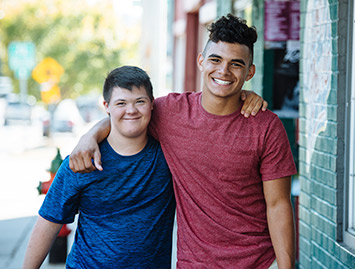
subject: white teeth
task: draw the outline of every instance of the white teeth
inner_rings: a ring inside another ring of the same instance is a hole
[[[217,84],[224,85],[228,85],[232,83],[233,82],[227,81],[226,81],[214,78],[214,80]]]

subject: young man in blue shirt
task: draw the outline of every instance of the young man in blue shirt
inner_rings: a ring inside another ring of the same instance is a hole
[[[78,224],[74,243],[67,259],[66,268],[171,268],[171,258],[172,234],[175,206],[171,176],[159,143],[147,134],[147,129],[151,116],[153,97],[151,82],[147,74],[138,67],[124,66],[111,71],[104,83],[104,105],[112,127],[109,135],[100,145],[102,163],[105,167],[104,171],[95,171],[85,174],[76,174],[70,170],[68,156],[63,162],[39,212],[39,216],[29,243],[24,263],[24,268],[37,268],[41,265],[62,225],[73,222],[75,215],[79,212]]]

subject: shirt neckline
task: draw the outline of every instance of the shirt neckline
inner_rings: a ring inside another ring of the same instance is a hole
[[[202,103],[202,92],[200,92],[198,98],[198,105],[199,109],[202,113],[204,115],[209,118],[220,119],[233,118],[237,117],[242,116],[241,113],[241,109],[244,103],[244,101],[241,101],[241,104],[239,108],[234,112],[230,114],[224,115],[217,115],[210,113],[203,108]]]
[[[144,155],[145,153],[148,149],[151,143],[151,139],[153,139],[149,136],[146,144],[143,149],[139,152],[135,154],[131,155],[122,155],[116,152],[112,147],[108,141],[107,138],[102,142],[104,142],[103,146],[109,151],[112,156],[114,156],[116,157],[114,158],[130,160],[128,159],[134,159],[140,156],[140,155]]]

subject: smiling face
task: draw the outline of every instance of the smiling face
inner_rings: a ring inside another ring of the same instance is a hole
[[[199,54],[197,61],[199,69],[202,73],[203,83],[203,98],[205,102],[216,101],[221,102],[223,99],[226,104],[233,100],[235,107],[235,102],[239,103],[241,91],[244,82],[251,79],[255,72],[255,66],[251,62],[251,57],[249,49],[246,45],[242,45],[237,43],[229,43],[220,41],[217,43],[213,42],[209,42],[204,53],[205,54]]]
[[[147,129],[151,116],[151,112],[153,108],[153,104],[144,87],[143,86],[139,87],[133,86],[131,91],[127,89],[116,87],[113,88],[111,97],[109,103],[104,100],[104,105],[107,113],[110,115],[111,123],[111,134],[116,137],[127,138],[139,138],[147,135]]]

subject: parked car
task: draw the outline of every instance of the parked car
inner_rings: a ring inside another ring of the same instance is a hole
[[[3,125],[4,125],[5,116],[5,112],[7,104],[7,103],[6,99],[0,96],[0,126]]]
[[[53,119],[53,121],[51,125],[52,131],[57,132],[74,132],[76,128],[81,126],[84,124],[84,120],[80,114],[75,102],[76,101],[74,101],[70,99],[63,99],[58,105],[54,111],[52,119]]]
[[[30,123],[31,121],[31,111],[32,109],[30,105],[26,103],[22,103],[18,101],[14,101],[16,102],[8,102],[6,106],[4,118],[4,125],[8,125],[14,122],[21,122]]]

